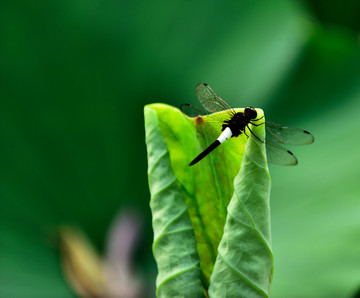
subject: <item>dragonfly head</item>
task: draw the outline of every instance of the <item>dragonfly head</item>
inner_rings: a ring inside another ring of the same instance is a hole
[[[256,110],[252,107],[246,107],[244,111],[245,116],[250,119],[256,119],[257,115],[257,114]]]

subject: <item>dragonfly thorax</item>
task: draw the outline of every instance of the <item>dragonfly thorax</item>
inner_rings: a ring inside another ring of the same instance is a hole
[[[250,122],[252,120],[256,119],[257,115],[257,113],[255,109],[251,107],[246,107],[248,108],[245,108],[244,112],[238,112],[233,115],[230,120],[225,120],[222,126],[222,127],[223,132],[228,126],[231,130],[232,132],[232,137],[236,137],[242,134],[244,131],[246,127]]]

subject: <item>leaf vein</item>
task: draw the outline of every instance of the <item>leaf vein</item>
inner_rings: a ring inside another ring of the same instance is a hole
[[[175,216],[165,225],[164,226],[159,233],[159,235],[155,240],[154,238],[153,247],[155,247],[158,241],[165,236],[170,234],[171,233],[167,234],[165,232],[169,226],[182,216],[186,211],[187,213],[187,208],[185,208]]]
[[[158,126],[157,125],[153,125],[150,130],[146,129],[146,136],[145,134],[146,141],[148,140],[149,136],[153,133],[158,129]]]
[[[156,197],[162,192],[168,188],[174,183],[176,183],[177,180],[175,176],[174,176],[172,180],[170,180],[165,184],[161,185],[161,187],[155,192],[151,192],[151,196],[150,205],[151,203],[154,199]]]
[[[228,212],[229,217],[230,216],[237,222],[248,228],[253,229],[254,229],[254,227],[250,225],[249,225],[243,221],[242,221],[237,218],[232,214]]]
[[[157,296],[158,296],[159,291],[162,286],[168,281],[173,278],[181,274],[194,270],[198,270],[199,268],[198,266],[199,262],[196,262],[195,265],[180,271],[173,274],[169,276],[158,284],[157,287]]]
[[[224,256],[220,254],[220,252],[219,251],[218,255],[227,266],[233,271],[237,273],[240,278],[241,278],[246,282],[253,288],[258,292],[264,296],[264,297],[268,297],[267,293],[263,290],[261,288],[248,278],[247,278],[245,274],[244,274],[238,270],[233,266],[231,266],[229,262],[227,262]]]
[[[257,236],[264,245],[269,254],[272,259],[273,257],[273,255],[269,245],[262,234],[259,231],[256,227],[256,226],[250,214],[247,209],[242,202],[237,194],[236,192],[236,194],[237,198],[239,202],[245,213],[249,219],[251,223],[252,228],[256,233]],[[231,216],[237,220],[232,214]]]
[[[150,168],[149,166],[148,172],[148,176],[151,176],[152,174],[152,172],[154,168],[165,155],[169,155],[169,152],[166,150],[164,150],[164,151],[160,153],[157,157],[155,161],[153,161],[151,165],[149,164]]]
[[[163,233],[164,236],[177,234],[183,232],[192,231],[195,229],[192,227],[190,228],[186,228],[177,230],[170,232]]]

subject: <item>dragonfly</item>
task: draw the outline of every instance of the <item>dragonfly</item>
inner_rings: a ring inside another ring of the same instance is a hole
[[[314,142],[314,136],[309,132],[300,128],[290,127],[267,121],[262,121],[264,116],[258,117],[256,109],[252,107],[246,107],[243,112],[237,112],[220,97],[215,92],[207,83],[201,83],[196,86],[196,94],[203,108],[203,109],[187,104],[183,104],[180,108],[185,115],[192,117],[203,116],[213,114],[213,118],[221,125],[221,132],[218,138],[190,162],[189,167],[197,163],[228,139],[239,136],[243,134],[249,137],[249,134],[253,135],[259,142],[265,142],[266,148],[267,159],[269,163],[280,165],[293,166],[297,165],[298,161],[296,157],[292,152],[279,144],[290,145],[306,145]],[[265,125],[266,132],[266,136],[265,140],[261,140],[251,129],[250,125],[254,126]],[[215,113],[222,112],[222,118],[217,118]]]

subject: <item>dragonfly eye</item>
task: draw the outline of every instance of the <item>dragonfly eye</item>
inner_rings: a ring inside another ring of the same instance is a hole
[[[257,113],[255,109],[252,107],[246,107],[244,112],[246,115],[247,116],[251,119],[255,119],[257,117]]]

